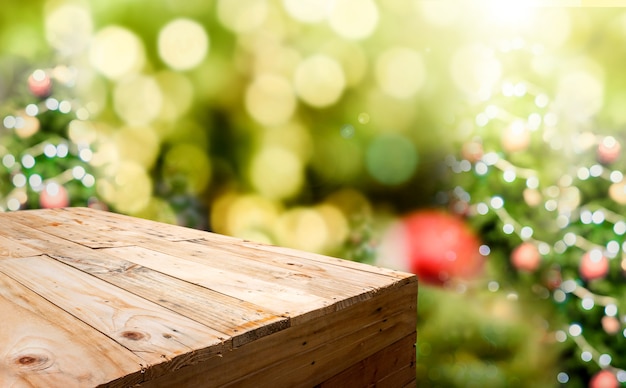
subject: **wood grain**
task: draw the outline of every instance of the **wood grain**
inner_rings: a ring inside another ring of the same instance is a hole
[[[0,310],[3,322],[0,326],[0,387],[92,387],[101,382],[118,380],[114,386],[123,387],[142,382],[141,366],[145,362],[116,342],[77,319],[67,314],[51,303],[4,274],[0,272]]]
[[[196,386],[225,387],[348,385],[356,381],[390,387],[410,385],[414,378],[417,283],[414,275],[305,252],[265,245],[225,236],[87,208],[67,208],[0,213],[0,316],[6,319],[0,327],[0,386],[126,387],[136,384],[146,387]]]
[[[186,356],[194,351],[219,344],[226,340],[227,336],[137,296],[96,278],[75,270],[48,257],[33,257],[31,258],[9,259],[0,262],[0,271],[16,280],[39,295],[45,295],[46,299],[65,311],[110,337],[142,358],[145,364],[156,365],[179,356]]]

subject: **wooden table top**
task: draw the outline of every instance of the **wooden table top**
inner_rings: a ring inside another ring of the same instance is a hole
[[[0,386],[91,386],[112,382],[111,386],[127,386],[160,376],[183,365],[197,363],[268,335],[332,313],[373,297],[381,290],[417,282],[413,275],[310,253],[260,244],[210,233],[87,208],[68,208],[0,213]]]

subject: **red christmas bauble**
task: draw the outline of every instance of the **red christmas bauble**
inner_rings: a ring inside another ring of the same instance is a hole
[[[28,79],[28,87],[31,93],[37,97],[42,98],[48,97],[51,93],[52,89],[52,81],[49,75],[42,70],[37,70],[31,74]]]
[[[611,136],[607,136],[598,144],[597,153],[597,159],[600,163],[605,164],[610,164],[616,161],[620,157],[621,153],[621,145],[615,138]]]
[[[608,370],[601,370],[592,377],[589,383],[589,388],[618,388],[619,384],[615,374]]]
[[[579,271],[582,278],[588,281],[598,279],[605,277],[608,273],[609,269],[609,263],[608,259],[604,256],[600,250],[594,249],[584,254],[580,262]]]
[[[65,207],[69,206],[69,195],[66,188],[56,183],[52,182],[47,184],[40,194],[39,200],[41,208],[58,208]]]
[[[510,259],[513,266],[520,271],[533,272],[539,267],[541,260],[541,256],[537,248],[534,244],[528,242],[524,242],[514,249],[511,255]]]
[[[419,279],[425,283],[441,285],[452,279],[473,279],[481,273],[484,265],[484,257],[479,253],[480,243],[479,239],[462,218],[440,210],[420,210],[406,216],[386,235],[387,245],[393,246],[387,253],[391,252],[391,256],[402,257],[403,267],[417,275]]]

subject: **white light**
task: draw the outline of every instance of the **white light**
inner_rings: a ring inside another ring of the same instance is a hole
[[[547,95],[545,94],[540,94],[536,96],[535,101],[535,105],[540,108],[544,108],[548,105],[549,101],[549,99]]]
[[[616,375],[617,376],[617,380],[622,383],[625,382],[626,382],[626,371],[622,370],[619,370]]]
[[[467,172],[471,170],[471,163],[467,160],[462,160],[459,164],[460,171]]]
[[[622,181],[623,180],[623,176],[622,172],[615,170],[616,171],[612,171],[610,175],[610,179],[612,183],[618,183]]]
[[[528,178],[526,182],[526,186],[531,189],[537,189],[539,186],[539,181],[537,177],[533,176],[532,176]]]
[[[504,204],[504,200],[500,197],[499,196],[496,196],[492,197],[490,204],[493,209],[498,209],[502,208]]]
[[[608,316],[616,316],[618,310],[616,305],[614,304],[609,304],[605,306],[605,314]]]
[[[576,234],[572,233],[573,232],[569,232],[564,235],[563,240],[568,246],[573,246],[576,242],[577,238]]]
[[[563,282],[562,281],[561,288],[562,290],[567,293],[571,293],[575,291],[577,287],[577,285],[575,281],[573,280],[567,280]]]
[[[489,255],[491,250],[490,250],[489,246],[485,245],[481,245],[479,248],[479,253],[484,256],[488,256]]]
[[[7,202],[7,208],[12,211],[14,211],[19,210],[21,205],[18,199],[16,198],[10,198]]]
[[[44,153],[46,157],[51,158],[55,156],[56,156],[56,147],[52,144],[48,143],[50,144],[46,144],[44,148]]]
[[[498,162],[499,158],[499,156],[494,152],[489,152],[483,156],[483,160],[488,166],[493,165]]]
[[[85,169],[81,166],[75,166],[72,170],[72,175],[74,178],[75,179],[79,180],[83,178],[84,177],[86,173]]]
[[[601,367],[605,367],[611,364],[612,358],[610,355],[606,354],[601,354],[598,360],[598,362]]]
[[[574,337],[578,336],[582,334],[582,327],[578,324],[571,324],[568,330],[570,335]]]
[[[545,202],[545,209],[549,211],[554,211],[556,210],[558,206],[557,201],[556,201],[552,199]]]
[[[591,224],[592,222],[592,215],[591,211],[587,210],[585,210],[580,213],[580,221],[584,224]]]
[[[531,113],[533,114],[529,115],[528,122],[528,128],[532,131],[536,130],[540,127],[541,123],[541,117],[542,116],[537,113]]]
[[[592,216],[592,220],[594,224],[599,224],[603,223],[605,219],[605,215],[604,214],[601,210],[598,210],[594,212]]]
[[[495,281],[490,281],[487,286],[489,291],[494,292],[498,291],[500,287],[499,288],[499,283]]]
[[[555,290],[553,294],[553,296],[554,300],[558,303],[561,303],[565,301],[566,299],[566,294],[561,290]]]
[[[85,149],[80,150],[79,155],[80,159],[87,163],[90,162],[93,156],[93,152],[88,148],[83,148]]]
[[[478,175],[484,175],[488,173],[488,165],[481,161],[478,161],[475,166],[475,170]]]
[[[28,104],[25,109],[26,114],[30,116],[35,116],[38,114],[39,110],[36,104]]]
[[[565,252],[567,248],[566,244],[562,241],[557,241],[554,246],[554,251],[559,254],[561,254]]]
[[[537,247],[540,254],[545,255],[549,254],[550,252],[550,247],[547,243],[543,242],[540,242]]]
[[[555,339],[559,342],[563,343],[564,342],[567,340],[567,335],[563,330],[559,330],[555,332]]]
[[[515,181],[516,177],[515,171],[511,170],[508,170],[504,172],[503,177],[506,182],[511,183],[514,181]]]
[[[70,112],[71,110],[71,104],[69,101],[65,100],[64,100],[60,102],[58,107],[59,111],[60,112],[66,114]]]
[[[480,202],[482,203],[478,203],[476,207],[476,210],[478,214],[483,215],[487,214],[489,210],[488,206],[484,203]]]
[[[506,234],[512,234],[514,231],[514,226],[508,223],[503,226],[503,232]]]
[[[42,177],[38,174],[34,174],[30,176],[28,180],[29,181],[29,185],[36,191],[41,187],[43,180],[42,182]]]
[[[489,118],[485,113],[481,113],[477,115],[475,121],[477,126],[478,125],[479,127],[483,127],[488,124],[489,120]]]
[[[17,174],[13,177],[12,182],[14,186],[19,188],[25,186],[27,182],[27,178],[26,177],[24,174]]]
[[[82,179],[82,184],[86,187],[93,187],[93,186],[95,183],[95,178],[94,176],[90,174],[86,174]]]
[[[622,221],[618,221],[614,226],[613,229],[616,234],[621,235],[625,234],[626,232],[626,223]]]
[[[526,239],[531,238],[534,232],[532,228],[533,227],[525,226],[523,227],[522,228],[520,234],[523,239]]]
[[[53,98],[48,98],[45,102],[45,106],[50,110],[57,110],[59,106],[59,101]]]
[[[584,298],[583,298],[581,302],[581,306],[586,310],[591,310],[595,305],[594,301],[592,298],[586,297]]]
[[[586,362],[588,362],[592,360],[592,356],[591,352],[587,351],[583,351],[581,354],[581,359]]]
[[[607,243],[607,250],[610,254],[614,255],[618,253],[620,248],[620,246],[618,242],[613,240]]]
[[[521,83],[516,84],[514,88],[514,92],[515,96],[520,97],[524,96],[526,94],[527,90],[526,86],[524,83],[520,82]]]
[[[497,106],[493,105],[489,105],[485,110],[485,112],[490,119],[496,118],[498,116],[499,110]]]
[[[7,116],[6,116],[3,121],[3,124],[5,128],[10,129],[14,128],[16,124],[16,118],[13,116],[9,116],[11,115]]]
[[[577,177],[581,180],[585,180],[589,178],[590,177],[590,173],[589,169],[584,167],[580,167],[577,172]]]
[[[57,146],[57,150],[56,151],[57,157],[63,158],[67,156],[69,152],[69,149],[67,145],[68,144],[62,143]]]
[[[597,164],[596,164],[592,166],[591,166],[589,170],[592,177],[600,177],[603,171],[603,167],[601,165]]]
[[[28,154],[27,154],[22,157],[21,162],[22,166],[28,169],[31,168],[35,165],[35,159],[32,155]]]
[[[559,372],[557,376],[557,381],[562,384],[564,384],[568,382],[569,381],[569,377],[567,373],[563,372]]]
[[[2,161],[3,165],[7,168],[12,168],[15,164],[15,157],[11,154],[6,154],[2,159]]]

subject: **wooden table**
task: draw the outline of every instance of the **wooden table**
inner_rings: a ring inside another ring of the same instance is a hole
[[[371,385],[395,387],[415,385],[415,360],[417,280],[413,275],[309,253],[260,244],[201,231],[85,208],[0,212],[0,387],[89,387],[102,385],[114,387],[229,386],[364,386]]]

